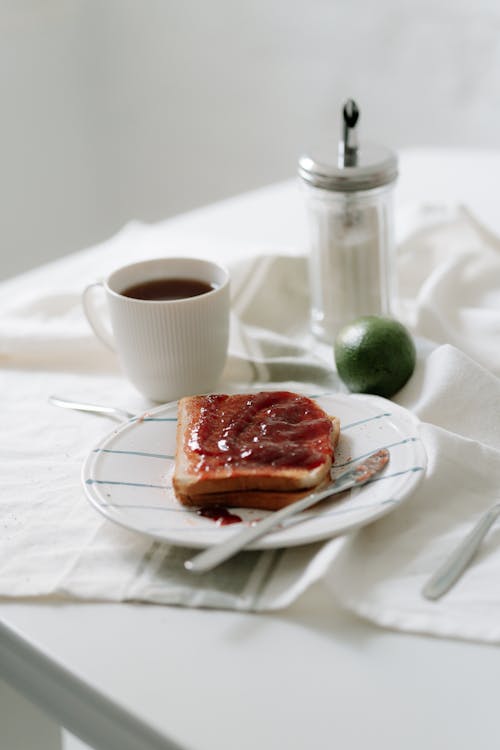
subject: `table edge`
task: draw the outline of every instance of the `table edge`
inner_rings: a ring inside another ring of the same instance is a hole
[[[172,739],[161,734],[93,688],[38,649],[30,645],[20,635],[0,621],[0,677],[39,707],[70,732],[97,750],[135,750],[139,747],[143,750],[182,750],[182,746]]]

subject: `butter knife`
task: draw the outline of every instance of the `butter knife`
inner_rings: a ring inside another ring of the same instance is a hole
[[[436,600],[446,593],[457,581],[470,563],[487,532],[500,514],[500,501],[482,514],[471,530],[434,573],[422,589],[423,596],[430,600]]]
[[[194,573],[202,573],[210,571],[250,544],[263,536],[286,519],[335,494],[342,492],[355,486],[363,486],[385,467],[389,460],[389,450],[383,448],[356,462],[347,470],[338,476],[333,482],[323,489],[314,491],[280,510],[272,513],[268,517],[245,529],[236,533],[221,543],[205,550],[183,563],[186,569]]]

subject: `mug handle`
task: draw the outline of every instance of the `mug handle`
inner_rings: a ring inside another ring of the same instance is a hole
[[[93,294],[97,287],[104,289],[103,282],[94,282],[86,287],[82,295],[82,304],[85,315],[89,324],[97,338],[110,349],[115,352],[116,351],[112,334],[102,321],[95,307],[95,298]]]

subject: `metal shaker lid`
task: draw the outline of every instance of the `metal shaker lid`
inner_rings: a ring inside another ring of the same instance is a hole
[[[358,145],[356,128],[359,118],[359,110],[354,100],[348,100],[343,107],[342,116],[342,135],[338,144],[337,159],[335,163],[335,152],[333,146],[330,153],[325,153],[320,150],[300,157],[298,169],[299,176],[308,183],[316,187],[339,192],[350,192],[367,190],[389,184],[397,179],[398,169],[398,162],[396,154],[388,148],[374,144],[366,144]]]

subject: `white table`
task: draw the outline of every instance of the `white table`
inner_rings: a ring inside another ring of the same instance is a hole
[[[0,676],[44,709],[55,720],[98,750],[156,749],[177,747],[198,750],[338,748],[383,748],[387,750],[498,748],[498,732],[496,716],[500,650],[492,647],[383,631],[338,609],[320,582],[283,613],[258,615],[157,606],[129,605],[32,603],[0,603]],[[161,230],[187,244],[210,232],[220,237],[221,255],[230,253],[232,247],[290,248],[299,253],[305,237],[304,218],[294,182],[267,188],[166,222]],[[497,184],[500,180],[500,153],[419,150],[402,153],[398,207],[416,199],[464,201],[493,229],[500,232]]]

